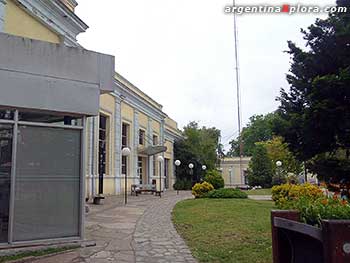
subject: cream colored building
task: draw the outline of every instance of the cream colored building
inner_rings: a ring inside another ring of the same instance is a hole
[[[173,144],[175,140],[181,137],[181,133],[177,127],[177,123],[163,112],[162,106],[122,76],[116,72],[113,92],[100,95],[100,116],[88,118],[86,140],[86,196],[94,196],[98,194],[113,195],[123,193],[125,188],[125,178],[127,178],[127,187],[128,192],[132,184],[146,184],[159,183],[160,174],[162,177],[162,189],[171,189],[175,181],[174,169]],[[77,35],[86,31],[89,27],[73,12],[78,3],[74,0],[0,0],[0,32],[58,44],[63,44],[74,47],[81,47],[76,39]],[[166,151],[153,155],[146,148],[153,145],[166,147]],[[131,149],[131,155],[127,157],[122,157],[121,150],[124,146]],[[160,155],[164,158],[164,163],[160,165],[156,158]]]
[[[220,169],[225,182],[225,187],[245,187],[249,184],[248,183],[246,176],[247,176],[247,171],[251,157],[243,157],[241,158],[237,157],[233,157],[231,158],[225,158],[220,160]]]
[[[160,176],[162,177],[161,189],[171,189],[175,181],[173,143],[177,139],[182,137],[175,121],[168,117],[162,110],[162,106],[122,76],[116,72],[115,79],[115,92],[101,96],[101,103],[100,116],[89,119],[88,132],[89,147],[88,151],[89,161],[87,172],[87,192],[89,196],[95,196],[99,194],[112,195],[124,193],[126,184],[128,193],[133,185],[148,184],[146,185],[156,184],[158,188]],[[152,146],[165,146],[164,152],[153,155]],[[131,150],[131,154],[126,157],[121,156],[121,149],[126,147]],[[163,164],[157,161],[158,155],[164,158]]]

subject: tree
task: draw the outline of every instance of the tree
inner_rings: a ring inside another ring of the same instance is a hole
[[[260,142],[257,144],[261,145],[266,148],[269,157],[272,163],[273,171],[274,174],[276,174],[276,162],[281,160],[282,164],[282,170],[285,174],[292,173],[296,174],[297,175],[302,172],[302,166],[300,162],[301,161],[296,160],[295,156],[291,153],[288,147],[287,143],[283,142],[283,138],[282,137],[274,136],[272,139],[264,142]]]
[[[221,150],[219,143],[220,131],[214,127],[208,128],[204,126],[200,128],[197,122],[190,122],[184,129],[183,133],[184,139],[183,139],[174,143],[174,158],[180,160],[182,164],[177,169],[177,180],[198,181],[204,176],[202,169],[202,165],[206,165],[208,170],[214,169],[218,159],[218,154]],[[194,167],[192,176],[188,167],[188,163],[193,163]]]
[[[240,138],[230,141],[231,147],[227,155],[230,156],[239,156],[240,150],[239,140],[241,139],[243,147],[242,146],[243,155],[248,156],[252,156],[257,142],[266,141],[272,139],[273,135],[273,131],[274,123],[276,116],[273,112],[265,115],[255,115],[250,118],[247,126],[243,128],[241,134]]]
[[[350,1],[344,0],[337,0],[337,6],[347,6],[347,13],[334,13],[324,20],[319,19],[306,30],[301,30],[309,50],[304,51],[292,42],[288,42],[289,50],[288,52],[291,56],[291,69],[286,78],[291,88],[287,91],[282,89],[279,99],[280,105],[278,111],[281,120],[275,126],[274,131],[283,137],[290,149],[300,161],[308,161],[308,168],[327,182],[339,182],[350,175],[346,171],[350,165],[350,39]],[[329,176],[330,170],[338,172]]]
[[[257,144],[254,150],[252,158],[249,164],[248,175],[248,182],[250,186],[262,186],[263,188],[267,188],[271,186],[273,174],[273,171],[271,159],[268,156],[267,150],[264,146]]]

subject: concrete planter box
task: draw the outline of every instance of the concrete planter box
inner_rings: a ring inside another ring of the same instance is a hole
[[[350,220],[323,220],[321,228],[314,227],[300,222],[299,211],[272,210],[271,214],[272,234],[273,263],[302,263],[306,262],[329,263],[343,263],[350,262]]]

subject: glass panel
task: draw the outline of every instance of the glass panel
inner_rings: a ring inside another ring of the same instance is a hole
[[[13,127],[10,125],[4,125],[0,124],[0,243],[8,242],[8,226],[9,210],[10,188],[10,184],[12,161],[12,149]]]
[[[15,119],[14,118],[14,112],[12,110],[8,110],[0,109],[0,119],[11,120]]]
[[[122,148],[127,147],[128,145],[128,135],[129,125],[124,123],[122,125]]]
[[[80,165],[81,135],[79,130],[72,130],[56,128],[19,126],[19,131],[17,147],[16,179],[15,192],[14,225],[14,241],[23,241],[56,238],[79,236],[80,194]]]
[[[59,115],[61,114],[54,114],[38,112],[19,112],[19,121],[36,122],[45,123],[56,124],[67,125],[78,126],[82,126],[82,119],[78,117]]]

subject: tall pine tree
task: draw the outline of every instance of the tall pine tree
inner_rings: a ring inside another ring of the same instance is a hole
[[[350,180],[350,74],[350,0],[338,0],[336,5],[347,7],[347,12],[330,14],[328,18],[324,20],[319,19],[306,30],[301,30],[308,47],[306,51],[298,47],[293,42],[288,42],[290,55],[292,60],[290,72],[287,76],[287,80],[290,85],[290,90],[281,90],[280,105],[278,112],[281,118],[274,131],[282,136],[298,159],[302,161],[308,161],[310,171],[317,173],[319,177],[329,183],[345,183]]]

